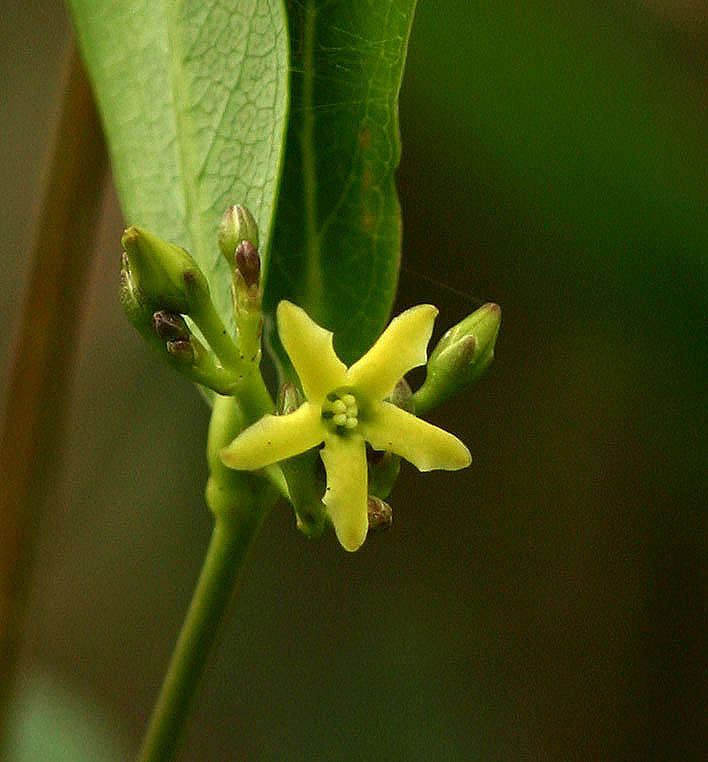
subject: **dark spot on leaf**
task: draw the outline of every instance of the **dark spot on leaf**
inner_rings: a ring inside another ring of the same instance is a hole
[[[363,210],[361,217],[361,223],[362,227],[365,232],[369,232],[372,230],[375,220],[375,216],[368,210]]]

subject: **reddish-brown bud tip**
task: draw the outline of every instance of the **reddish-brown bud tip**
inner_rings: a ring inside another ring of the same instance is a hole
[[[189,339],[189,330],[182,316],[177,313],[174,313],[164,310],[153,313],[152,323],[155,330],[159,337],[164,340]]]
[[[235,259],[236,267],[242,275],[247,286],[258,285],[260,276],[260,268],[261,264],[259,254],[256,248],[250,241],[244,240],[237,247],[235,253]]]
[[[390,529],[393,523],[392,514],[392,510],[389,504],[379,498],[370,495],[367,500],[367,508],[369,525],[368,529],[369,533],[376,533]]]
[[[176,359],[184,363],[193,363],[195,359],[195,355],[194,348],[188,338],[177,338],[179,339],[169,340],[166,345],[168,353]]]

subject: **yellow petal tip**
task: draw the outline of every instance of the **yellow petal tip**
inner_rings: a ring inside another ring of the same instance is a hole
[[[367,520],[367,524],[362,533],[361,528],[358,529],[349,527],[345,530],[337,531],[335,527],[338,540],[343,548],[349,552],[354,552],[362,546],[367,536],[368,524]]]
[[[244,461],[249,459],[242,456],[241,447],[234,448],[231,444],[221,449],[219,454],[222,461],[227,467],[236,470],[248,470],[249,466]]]
[[[448,453],[447,458],[444,458],[438,468],[445,470],[452,471],[459,470],[468,467],[472,461],[472,457],[470,451],[460,440],[455,437],[455,443]]]

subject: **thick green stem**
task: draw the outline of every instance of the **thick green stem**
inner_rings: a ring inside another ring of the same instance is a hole
[[[244,417],[243,423],[247,426],[259,420],[263,415],[274,412],[274,403],[257,367],[242,382],[236,390],[236,398]]]
[[[174,757],[202,673],[220,624],[228,607],[245,556],[266,512],[253,510],[239,516],[218,517],[215,526],[203,568],[186,618],[177,642],[139,757],[140,762],[166,762]]]
[[[273,409],[272,401],[257,369],[239,384],[239,398],[219,396],[215,400],[208,434],[207,453],[210,475],[205,498],[217,520],[202,571],[152,716],[139,757],[139,762],[166,762],[173,759],[202,673],[221,621],[224,617],[248,549],[276,496],[272,486],[254,474],[234,471],[225,467],[218,454],[243,428]]]

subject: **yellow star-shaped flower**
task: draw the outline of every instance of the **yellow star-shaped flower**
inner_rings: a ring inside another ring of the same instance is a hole
[[[277,309],[277,321],[280,339],[300,379],[307,400],[295,412],[281,416],[267,415],[241,433],[220,455],[226,466],[240,470],[256,470],[299,454],[324,442],[320,454],[327,473],[327,485],[323,501],[340,542],[346,550],[355,551],[364,542],[368,527],[366,441],[376,450],[387,450],[402,456],[422,471],[437,469],[456,470],[468,466],[472,458],[466,446],[454,436],[385,401],[400,378],[413,368],[426,363],[426,351],[438,311],[433,305],[421,305],[411,308],[394,319],[370,350],[348,369],[334,351],[332,333],[317,325],[302,309],[287,301],[281,301]]]

